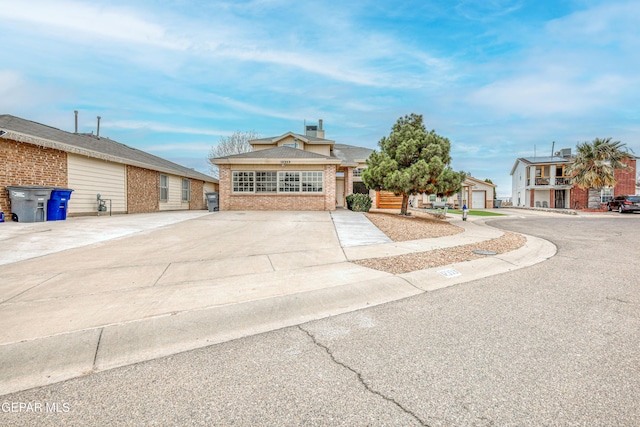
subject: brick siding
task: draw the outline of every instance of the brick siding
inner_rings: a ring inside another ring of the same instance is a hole
[[[621,195],[635,194],[636,172],[636,159],[630,159],[623,162],[631,167],[627,170],[615,170],[615,176],[617,183],[614,189],[614,197]],[[575,185],[571,190],[570,208],[586,208],[588,205],[588,189],[582,189]]]
[[[159,179],[158,172],[134,166],[128,165],[126,169],[127,177],[127,213],[138,213],[159,212]]]
[[[353,194],[353,183],[354,179],[353,174],[353,167],[347,167],[345,170],[345,197],[350,195]]]
[[[0,211],[10,218],[10,198],[5,186],[34,185],[51,186],[64,188],[68,186],[67,175],[67,156],[66,152],[5,139],[0,139]]]
[[[190,179],[191,183],[191,195],[189,205],[189,210],[201,210],[206,209],[206,205],[204,199],[204,182],[199,180]]]
[[[617,181],[617,185],[614,189],[614,196],[625,195],[631,195],[635,194],[636,174],[636,159],[630,159],[623,162],[631,168],[627,170],[615,170],[615,177]]]
[[[572,209],[576,208],[580,209],[588,207],[588,189],[582,189],[576,185],[570,190],[570,208]]]
[[[311,195],[307,194],[289,194],[285,195],[277,194],[232,194],[232,173],[230,165],[220,165],[219,170],[219,178],[220,210],[296,210],[300,211],[313,210],[335,210],[336,202],[336,165],[324,165],[324,193]]]

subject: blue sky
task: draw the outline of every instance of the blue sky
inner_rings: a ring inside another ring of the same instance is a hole
[[[254,130],[264,137],[303,131],[303,123],[323,119],[326,137],[344,143],[374,148],[399,117],[411,113],[423,114],[428,128],[452,140],[453,169],[469,171],[479,179],[489,178],[498,184],[498,195],[510,195],[510,170],[517,156],[550,155],[553,140],[557,151],[600,136],[622,141],[640,156],[640,1],[548,0],[295,1],[273,0],[233,1],[224,2],[200,0],[72,1],[0,0],[0,111],[70,131],[74,125],[73,110],[80,110],[80,132],[96,131],[96,115],[102,117],[100,134],[206,173],[209,147],[237,130]]]

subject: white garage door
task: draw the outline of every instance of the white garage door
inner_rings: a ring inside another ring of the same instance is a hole
[[[473,191],[472,194],[472,208],[475,209],[483,209],[486,207],[485,204],[486,203],[485,196],[485,191]]]

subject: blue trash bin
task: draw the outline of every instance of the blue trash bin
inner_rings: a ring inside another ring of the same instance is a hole
[[[66,220],[67,214],[68,204],[71,194],[73,190],[69,189],[53,189],[51,193],[49,200],[47,204],[47,221]]]

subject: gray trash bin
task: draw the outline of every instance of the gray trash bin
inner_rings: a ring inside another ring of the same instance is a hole
[[[219,211],[219,193],[217,192],[207,192],[205,194],[207,198],[208,208],[209,212]]]
[[[35,186],[7,186],[11,203],[11,210],[14,219],[20,222],[43,222],[47,220],[47,205],[53,187]]]
[[[501,208],[501,206],[502,200],[500,199],[494,199],[494,208]]]

